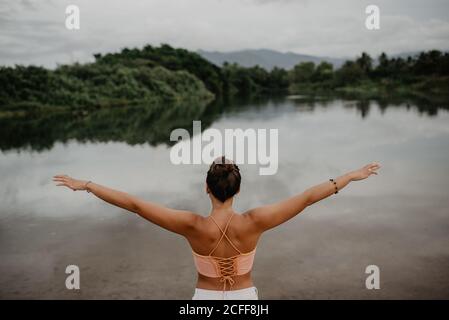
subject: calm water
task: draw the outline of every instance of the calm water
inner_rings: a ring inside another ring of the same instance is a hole
[[[170,161],[169,133],[176,127],[191,128],[191,119],[201,119],[205,128],[279,128],[279,169],[275,176],[258,176],[258,165],[242,165],[243,183],[241,192],[236,201],[236,208],[241,211],[295,194],[314,184],[319,183],[372,161],[379,161],[383,166],[379,175],[365,182],[353,183],[339,194],[309,208],[301,215],[262,237],[253,274],[262,298],[272,299],[359,298],[449,298],[449,113],[446,108],[414,102],[364,102],[344,100],[316,100],[312,102],[297,97],[293,99],[279,98],[179,110],[149,112],[139,109],[103,111],[92,114],[59,114],[15,120],[0,118],[0,249],[0,298],[103,298],[190,299],[195,285],[195,272],[187,242],[131,214],[101,202],[88,194],[55,187],[51,181],[53,174],[63,173],[98,182],[170,206],[208,214],[209,204],[204,189],[206,165],[173,165]],[[65,267],[71,263],[81,268],[81,291],[65,290]],[[381,290],[365,290],[365,267],[371,264],[379,265],[381,272]]]

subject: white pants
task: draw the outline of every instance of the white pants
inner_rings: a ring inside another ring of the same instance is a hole
[[[196,288],[192,300],[258,300],[258,292],[256,287],[251,287],[237,290],[226,291],[216,290],[211,290]]]

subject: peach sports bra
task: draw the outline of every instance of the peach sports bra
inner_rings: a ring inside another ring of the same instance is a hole
[[[243,253],[238,249],[226,234],[228,228],[234,214],[234,212],[229,219],[224,229],[221,228],[212,216],[210,216],[215,224],[220,230],[222,234],[219,240],[215,246],[207,256],[198,254],[192,250],[194,260],[198,273],[208,277],[216,278],[220,278],[220,282],[223,282],[223,291],[226,291],[226,283],[229,283],[231,289],[235,281],[233,277],[237,275],[242,275],[251,271],[253,264],[256,251],[255,247],[251,252]],[[231,257],[218,257],[212,255],[215,251],[223,239],[224,237],[239,254]]]

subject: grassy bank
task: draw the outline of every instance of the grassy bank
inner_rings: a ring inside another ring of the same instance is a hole
[[[414,79],[406,83],[399,81],[384,79],[378,81],[368,80],[362,80],[355,83],[339,86],[332,83],[317,83],[295,84],[291,85],[289,89],[290,94],[333,96],[339,96],[363,99],[385,97],[427,97],[444,101],[449,101],[449,77],[430,77],[428,78],[422,78]]]

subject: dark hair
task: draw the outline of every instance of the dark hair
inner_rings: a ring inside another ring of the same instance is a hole
[[[232,197],[239,191],[241,182],[241,177],[240,172],[238,166],[223,156],[216,159],[211,165],[207,173],[206,183],[210,191],[216,198],[222,202],[225,202],[227,199]]]

